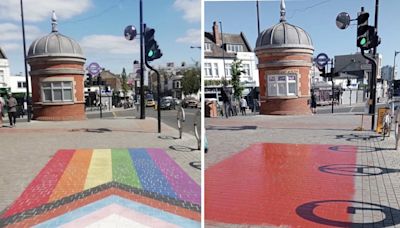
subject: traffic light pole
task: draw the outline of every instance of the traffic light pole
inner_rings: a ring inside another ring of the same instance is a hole
[[[144,40],[143,35],[145,30],[145,26],[143,23],[143,5],[142,0],[140,0],[140,35],[141,33],[140,40],[140,60],[141,58],[140,65],[141,66],[140,69],[141,69],[140,76],[140,119],[145,119],[145,103],[144,92],[144,54],[143,56],[144,48],[144,44],[143,40]]]
[[[331,59],[331,66],[330,71],[332,86],[332,103],[331,112],[333,115],[334,111],[334,94],[335,96],[334,91],[334,82],[333,77],[334,79],[333,68],[334,70],[333,65],[333,59]],[[327,65],[328,67],[328,64]]]
[[[369,60],[372,64],[372,68],[370,84],[370,88],[369,113],[370,114],[372,115],[371,126],[371,130],[374,130],[375,116],[376,96],[376,77],[377,63],[375,59],[365,55],[364,49],[363,51],[362,49],[361,53],[363,57]]]
[[[99,101],[100,109],[100,118],[102,118],[102,96],[101,85],[99,85],[99,93],[100,103]]]
[[[375,119],[376,99],[376,84],[378,72],[377,73],[378,70],[376,58],[377,51],[377,47],[376,45],[373,49],[373,56],[372,56],[374,60],[372,66],[372,73],[373,91],[373,96],[372,107],[374,114],[372,117],[371,130],[375,129],[374,128]],[[376,0],[375,3],[375,19],[374,23],[375,29],[375,33],[378,34],[378,22],[379,4],[379,0]]]
[[[160,86],[161,88],[160,81],[160,75],[158,71],[153,68],[153,67],[149,65],[147,61],[145,63],[148,68],[154,71],[157,75],[157,108],[158,126],[158,133],[161,133],[161,117],[160,100]]]

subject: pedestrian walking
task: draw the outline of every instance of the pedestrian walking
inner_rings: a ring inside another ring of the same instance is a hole
[[[17,104],[18,104],[16,99],[14,98],[12,94],[10,94],[7,102],[8,110],[8,114],[10,125],[11,127],[15,127],[16,122],[17,108]]]
[[[312,92],[311,99],[311,105],[310,103],[311,110],[313,114],[316,114],[316,105],[317,107],[316,97],[314,93],[315,92]]]
[[[240,102],[240,108],[242,115],[246,115],[247,102],[245,98],[243,97],[241,97]]]
[[[3,124],[4,110],[5,102],[3,98],[1,96],[0,98],[0,128],[2,128]]]

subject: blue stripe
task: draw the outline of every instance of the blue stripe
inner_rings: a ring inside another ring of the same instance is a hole
[[[38,228],[57,227],[65,224],[80,218],[84,216],[94,212],[102,208],[112,204],[118,204],[129,209],[133,210],[138,212],[170,223],[178,225],[182,227],[201,227],[200,222],[193,220],[180,216],[158,209],[139,203],[125,199],[116,195],[112,195],[104,198],[98,201],[91,203],[87,205],[54,218],[47,221],[34,226]],[[110,215],[114,212],[110,211]]]
[[[168,181],[162,173],[149,155],[145,149],[129,149],[129,152],[135,167],[143,189],[147,191],[157,193],[174,198],[177,198],[177,195]]]

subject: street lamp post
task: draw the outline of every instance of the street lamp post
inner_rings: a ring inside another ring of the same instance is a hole
[[[26,46],[25,31],[24,20],[23,5],[23,1],[21,0],[20,3],[21,13],[22,27],[23,41],[24,59],[25,72],[26,86],[26,93],[27,111],[27,121],[30,122],[31,118],[31,106],[30,97],[30,93],[29,86],[30,88],[28,72],[27,68],[26,51]]]
[[[392,81],[396,80],[395,79],[395,71],[396,57],[398,53],[399,55],[400,51],[395,51],[394,56],[394,60],[393,67],[392,72],[393,70],[392,77]]]

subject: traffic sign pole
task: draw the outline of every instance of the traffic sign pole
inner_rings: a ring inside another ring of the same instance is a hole
[[[144,54],[143,56],[144,49],[143,51],[144,47],[143,36],[145,29],[143,22],[143,5],[142,0],[140,0],[140,45],[140,64],[141,68],[140,87],[140,119],[145,119],[145,114],[144,87]]]

